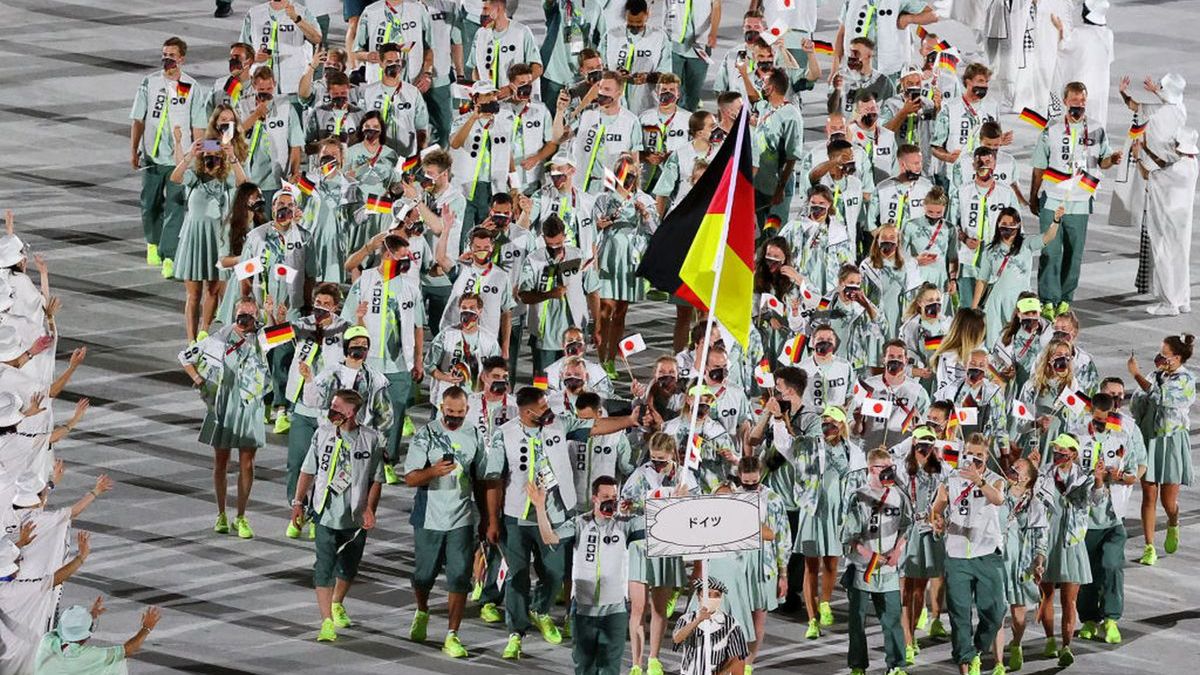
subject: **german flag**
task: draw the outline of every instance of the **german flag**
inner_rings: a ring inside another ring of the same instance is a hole
[[[924,347],[926,351],[933,352],[940,348],[944,337],[941,334],[936,336],[927,336],[924,340]]]
[[[945,444],[942,448],[942,460],[951,468],[957,468],[959,461],[959,452],[958,448],[950,444]],[[951,420],[956,420],[956,416],[951,416]]]
[[[284,323],[269,327],[263,328],[263,337],[264,347],[269,348],[292,341],[295,337],[295,333],[290,323]]]
[[[1121,432],[1122,427],[1122,420],[1120,414],[1109,414],[1106,420],[1105,427],[1107,431]]]
[[[1045,129],[1048,123],[1048,119],[1036,111],[1029,108],[1024,108],[1019,116],[1019,120],[1029,123],[1040,131]]]
[[[402,172],[407,173],[414,171],[417,167],[419,163],[419,156],[413,156],[404,160],[402,167]]]
[[[949,50],[953,47],[944,39],[939,41],[935,48],[938,52],[944,52]]]
[[[805,344],[807,339],[805,333],[800,333],[790,340],[784,345],[783,352],[780,359],[790,365],[798,364],[803,357]]]
[[[926,38],[929,34],[927,30],[924,26],[918,25],[916,28],[916,33],[918,37],[922,40]]]
[[[386,256],[379,267],[380,274],[382,279],[385,283],[397,277],[399,273],[397,264],[390,256]]]
[[[1071,174],[1059,171],[1048,166],[1043,173],[1043,179],[1053,184],[1057,184],[1071,178]]]
[[[1089,194],[1095,194],[1100,181],[1099,178],[1087,172],[1082,172],[1079,180],[1079,184],[1082,189]]]
[[[177,84],[177,94],[180,99],[186,101],[190,94],[192,87],[190,83],[179,81]]]
[[[1133,123],[1128,131],[1129,138],[1134,139],[1141,137],[1145,132],[1147,125],[1146,123]]]
[[[365,206],[367,211],[380,214],[390,214],[392,211],[393,203],[391,199],[381,196],[368,196]]]
[[[743,346],[747,345],[751,324],[754,267],[755,205],[751,168],[751,141],[747,106],[743,106],[736,132],[726,139],[701,177],[676,208],[667,214],[650,240],[637,273],[660,290],[674,295],[701,311],[709,311],[709,303],[713,302],[712,313]]]
[[[813,41],[814,52],[818,54],[827,55],[832,55],[834,52],[834,48],[831,42],[818,40]]]
[[[938,66],[952,73],[956,72],[959,62],[959,58],[952,54],[943,51],[939,53],[939,57]]]
[[[764,230],[778,229],[781,225],[781,219],[777,216],[769,216],[766,220],[763,227]]]
[[[236,103],[240,95],[242,85],[238,78],[230,77],[226,83],[223,91],[228,95],[230,99]]]
[[[301,174],[296,184],[303,194],[307,195],[311,195],[316,185],[310,180],[306,174]]]
[[[819,301],[817,306],[816,311],[828,311],[831,305],[832,301],[832,296],[823,296]]]
[[[873,552],[870,559],[866,565],[863,574],[863,582],[870,583],[881,562],[881,557],[878,552]]]
[[[536,375],[533,379],[533,386],[540,389],[544,390],[548,389],[548,380],[547,376],[543,375]]]

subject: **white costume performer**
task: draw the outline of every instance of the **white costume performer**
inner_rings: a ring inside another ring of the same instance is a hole
[[[1146,185],[1144,221],[1150,245],[1152,266],[1150,290],[1158,302],[1146,309],[1150,314],[1169,315],[1190,311],[1189,284],[1189,253],[1191,245],[1192,221],[1198,173],[1197,154],[1197,130],[1184,127],[1177,133],[1175,147],[1165,154],[1154,153],[1158,160],[1166,165],[1162,167],[1144,152],[1140,162],[1149,172]]]
[[[1097,103],[1089,107],[1089,117],[1103,128],[1107,123],[1110,86],[1111,65],[1114,59],[1114,42],[1112,30],[1107,26],[1106,11],[1110,5],[1109,0],[1086,0],[1082,4],[1082,18],[1069,24],[1064,21],[1064,37],[1060,45],[1052,92],[1052,96],[1059,97],[1066,83],[1075,81],[1082,82],[1087,88],[1089,101]]]

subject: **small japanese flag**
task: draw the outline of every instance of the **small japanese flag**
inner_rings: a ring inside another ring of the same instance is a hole
[[[786,24],[781,21],[777,21],[761,34],[761,38],[769,45],[772,45],[783,37],[788,29]]]
[[[281,180],[281,186],[280,191],[290,194],[295,200],[300,196],[300,190],[296,185],[289,182]]]
[[[760,309],[764,308],[773,312],[778,315],[783,316],[785,311],[784,304],[776,297],[770,293],[762,293],[760,299]]]
[[[281,279],[286,283],[292,283],[298,274],[297,270],[286,265],[278,264],[273,267],[273,275],[277,278]]]
[[[1031,409],[1023,402],[1019,400],[1014,400],[1012,407],[1012,413],[1019,419],[1033,421],[1035,418]]]
[[[519,172],[510,172],[508,175],[508,180],[510,189],[516,190],[520,189],[521,185],[521,181]]]
[[[1074,414],[1079,415],[1085,413],[1090,402],[1078,391],[1070,387],[1065,387],[1057,400],[1065,407],[1070,409]]]
[[[419,155],[422,159],[431,153],[437,151],[441,149],[438,144],[435,143],[429,146],[428,146],[420,151]]]
[[[807,308],[812,308],[816,306],[819,301],[819,297],[814,292],[807,282],[802,280],[799,286],[799,289],[803,306]]]
[[[862,400],[861,408],[860,409],[862,414],[867,416],[886,420],[890,418],[893,406],[892,402],[887,400],[871,398],[870,396],[865,396]]]
[[[852,400],[856,403],[865,399],[868,398],[871,392],[859,381],[856,381],[853,386],[852,391]]]
[[[669,492],[666,488],[659,486],[661,487],[656,488],[648,493],[646,499],[661,499],[666,498],[670,496]]]
[[[760,369],[756,369],[755,376],[755,381],[761,389],[769,389],[775,387],[775,381],[772,373]]]
[[[263,270],[263,265],[260,259],[255,258],[250,260],[243,261],[237,264],[235,271],[236,277],[241,281],[261,273]]]
[[[647,347],[641,334],[635,333],[623,339],[619,346],[622,355],[626,358],[635,354],[645,351]]]
[[[692,469],[698,468],[700,464],[701,454],[701,450],[703,439],[698,433],[691,437],[685,463],[685,468]]]
[[[502,589],[508,574],[508,566],[506,561],[502,556],[497,576],[496,583],[498,589]]]
[[[956,409],[956,415],[960,425],[978,425],[978,407],[960,407]]]

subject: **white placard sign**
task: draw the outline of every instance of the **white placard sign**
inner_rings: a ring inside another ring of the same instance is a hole
[[[759,508],[759,496],[756,492],[731,494],[677,497],[647,500],[645,507],[646,537],[646,552],[649,557],[680,556],[700,556],[754,549],[761,547],[761,534]]]

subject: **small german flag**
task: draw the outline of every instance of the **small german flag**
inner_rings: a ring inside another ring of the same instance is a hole
[[[1134,139],[1141,137],[1145,132],[1147,125],[1146,123],[1133,123],[1128,131],[1129,138]]]
[[[800,333],[786,343],[783,349],[782,360],[792,365],[799,363],[803,356],[804,352],[804,348],[807,338],[804,333]]]
[[[959,461],[959,449],[955,446],[951,444],[944,444],[942,448],[942,460],[951,468],[957,468]],[[956,416],[951,416],[950,421],[955,424]]]
[[[1060,171],[1048,166],[1043,173],[1043,179],[1053,184],[1058,184],[1072,177],[1070,174]]]
[[[547,376],[543,375],[536,375],[533,379],[533,386],[540,389],[544,390],[548,389],[548,380]]]
[[[405,159],[402,165],[402,172],[407,173],[414,171],[417,167],[419,163],[419,156],[415,156]]]
[[[819,311],[828,311],[829,307],[831,306],[832,300],[831,296],[823,296],[819,301],[816,310]]]
[[[177,84],[177,93],[178,97],[186,101],[190,94],[192,87],[190,83],[179,81]]]
[[[1108,414],[1105,424],[1106,431],[1120,432],[1122,428],[1122,420],[1120,414]]]
[[[944,52],[939,53],[939,61],[938,66],[950,72],[956,72],[959,62],[958,57],[952,54]]]
[[[389,256],[384,259],[380,265],[379,269],[381,278],[386,283],[399,275],[398,266],[394,260]]]
[[[924,26],[918,25],[916,29],[916,33],[919,39],[925,39],[929,34],[927,30]]]
[[[1082,189],[1089,194],[1095,194],[1100,181],[1099,178],[1087,172],[1082,172],[1078,183]]]
[[[301,174],[296,184],[303,194],[307,195],[311,195],[316,185],[310,180],[306,174]]]
[[[944,39],[939,41],[935,48],[938,52],[944,52],[949,50],[953,47]]]
[[[241,83],[237,78],[230,77],[224,88],[225,93],[229,96],[231,100],[235,102],[238,100],[242,87]]]
[[[908,433],[917,415],[917,409],[915,406],[910,410],[909,410],[901,426],[901,433]]]
[[[1046,129],[1048,122],[1047,118],[1036,111],[1029,108],[1024,108],[1019,116],[1019,120],[1029,123],[1040,131]]]
[[[390,214],[392,211],[393,203],[391,199],[381,196],[369,196],[366,201],[365,207],[367,211],[380,214]]]
[[[881,557],[879,553],[873,552],[870,559],[867,563],[863,573],[863,582],[870,583],[881,562]]]
[[[835,52],[831,42],[819,40],[814,40],[813,42],[814,52],[818,54],[827,55],[831,55]]]
[[[264,328],[262,332],[261,342],[264,350],[268,350],[279,345],[292,341],[295,337],[295,333],[290,323],[284,323]]]
[[[924,340],[924,347],[926,351],[933,352],[940,348],[944,336],[940,335],[935,336],[927,336]]]
[[[781,226],[781,219],[776,216],[769,216],[766,220],[763,227],[764,230],[777,229]]]

